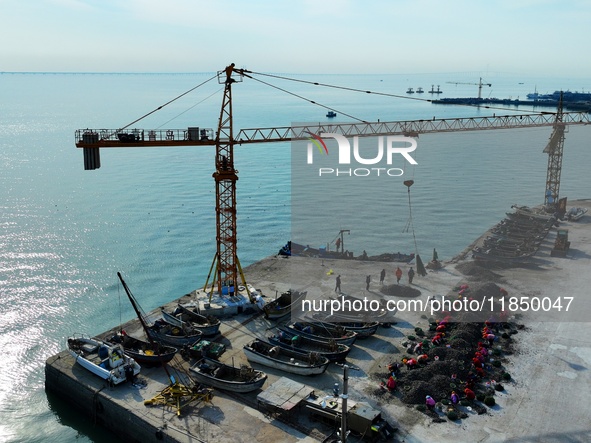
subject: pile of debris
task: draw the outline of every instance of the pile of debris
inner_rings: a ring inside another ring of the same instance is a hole
[[[415,288],[409,286],[397,284],[390,285],[383,285],[380,290],[384,295],[409,298],[413,298],[417,297],[421,295],[421,291]]]
[[[390,392],[403,402],[438,418],[437,413],[424,409],[427,396],[432,397],[437,403],[439,410],[443,410],[449,419],[465,418],[470,410],[483,414],[487,410],[482,403],[491,406],[495,404],[494,396],[495,392],[504,390],[503,384],[512,378],[504,369],[502,363],[512,351],[512,335],[517,333],[517,328],[510,323],[490,322],[464,322],[450,321],[450,316],[440,320],[429,319],[429,331],[424,331],[419,327],[415,327],[415,334],[407,336],[402,343],[406,351],[401,359],[391,362],[388,366],[389,373],[376,374],[382,381],[382,391],[387,393],[386,380],[392,375],[396,382],[396,389]],[[473,290],[475,297],[485,297],[493,293],[498,296],[500,289],[497,285],[486,283]],[[454,391],[458,397],[456,402],[451,401],[451,396]]]

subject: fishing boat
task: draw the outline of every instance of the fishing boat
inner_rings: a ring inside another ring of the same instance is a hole
[[[333,118],[337,116],[337,113],[333,111],[329,111],[326,115],[326,117],[331,118]]]
[[[221,322],[219,319],[213,316],[206,316],[201,314],[193,307],[184,306],[179,303],[176,308],[171,312],[166,311],[164,308],[161,308],[162,317],[169,323],[181,327],[186,323],[192,328],[201,331],[202,335],[206,337],[210,337],[219,333]]]
[[[406,92],[407,94],[411,94],[415,92],[414,91],[412,87],[409,87]]]
[[[342,317],[320,315],[315,317],[315,323],[328,329],[337,330],[339,326],[350,331],[356,332],[359,339],[363,339],[375,334],[379,326],[380,322],[369,322],[351,321],[351,319],[346,319]]]
[[[289,373],[301,375],[317,375],[325,372],[330,362],[327,358],[317,353],[307,353],[283,348],[277,345],[273,345],[260,339],[255,339],[254,341],[244,346],[243,351],[249,361],[273,368],[282,370]]]
[[[148,366],[155,366],[170,362],[179,350],[175,347],[154,343],[154,346],[149,342],[133,337],[123,332],[119,332],[106,340],[115,345],[119,344],[123,347],[125,354],[141,364]]]
[[[302,292],[289,290],[284,292],[276,299],[264,305],[263,311],[266,318],[272,320],[277,320],[291,313],[292,306],[294,306],[306,297],[307,292]]]
[[[286,327],[292,332],[301,336],[323,341],[328,341],[333,340],[337,343],[352,346],[357,338],[357,333],[353,331],[349,331],[342,327],[339,327],[335,330],[331,328],[330,329],[320,325],[308,322],[302,322],[298,321],[287,325]]]
[[[416,91],[416,93],[423,93],[424,91],[422,87],[418,87]]]
[[[101,340],[82,335],[78,335],[67,338],[67,348],[69,352],[75,359],[77,363],[92,373],[114,385],[120,384],[126,381],[131,381],[140,371],[141,367],[134,359],[126,355],[122,346],[110,344]]]
[[[350,351],[350,347],[346,345],[336,343],[335,341],[321,341],[293,333],[287,328],[279,328],[279,332],[267,338],[271,344],[278,345],[286,349],[292,349],[307,353],[311,352],[315,352],[320,354],[327,358],[332,362],[337,362],[344,361]]]
[[[538,210],[525,206],[512,205],[511,208],[515,209],[515,213],[526,216],[536,218],[541,220],[550,221],[556,218],[554,215],[542,212],[543,211]]]
[[[191,345],[198,342],[202,337],[201,331],[187,327],[173,325],[167,322],[163,319],[159,319],[154,322],[154,324],[148,327],[148,333],[151,338],[159,343],[181,348],[186,345]]]
[[[246,393],[261,389],[267,379],[267,374],[263,372],[246,365],[242,365],[239,367],[231,366],[209,358],[203,358],[194,365],[190,367],[192,377],[202,384],[222,390],[238,393]]]

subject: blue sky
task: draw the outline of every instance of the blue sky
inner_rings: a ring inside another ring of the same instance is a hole
[[[238,66],[258,71],[300,73],[418,73],[476,71],[491,71],[553,76],[588,77],[591,73],[591,59],[588,55],[591,2],[586,0],[291,0],[218,0],[0,0],[0,71],[145,72],[214,72],[233,62]]]

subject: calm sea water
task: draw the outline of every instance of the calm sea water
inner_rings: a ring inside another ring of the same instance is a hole
[[[103,149],[101,170],[83,171],[82,152],[74,147],[74,130],[81,128],[115,128],[123,126],[204,81],[214,74],[151,75],[6,74],[0,75],[0,192],[0,294],[2,305],[0,312],[0,441],[112,441],[112,437],[44,392],[44,363],[47,358],[65,348],[65,338],[76,331],[95,335],[134,316],[117,283],[116,271],[121,271],[146,311],[203,285],[215,251],[213,148]],[[387,194],[362,187],[346,192],[340,212],[319,207],[309,235],[309,243],[319,247],[333,241],[340,229],[351,229],[346,246],[357,253],[414,252],[412,233],[404,232],[409,214],[407,191],[401,180],[413,177],[412,208],[418,251],[428,257],[435,246],[441,258],[451,258],[504,215],[512,203],[535,205],[543,202],[547,157],[542,152],[550,134],[550,128],[421,136],[415,157],[419,165],[406,169],[404,177],[386,184]],[[290,237],[290,143],[237,147],[239,255],[243,266],[275,253]],[[437,106],[426,103],[267,79],[264,80],[363,120],[406,120],[439,117],[490,115],[492,110]],[[248,79],[233,88],[235,128],[288,126],[294,121],[325,121],[326,110]],[[443,97],[476,95],[478,86],[445,82],[478,82],[476,72],[432,75],[298,76],[313,81],[402,95],[408,87],[428,89],[440,83]],[[141,128],[215,128],[221,102],[221,87],[215,80],[135,125]],[[567,135],[560,194],[571,199],[589,197],[591,152],[588,148],[590,127],[572,127]],[[591,79],[525,78],[492,73],[486,80],[494,85],[483,90],[483,96],[522,98],[529,92],[552,92],[556,89],[580,90],[591,87]]]

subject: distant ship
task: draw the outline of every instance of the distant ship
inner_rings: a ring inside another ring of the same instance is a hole
[[[416,93],[422,93],[424,92],[422,87],[418,87],[416,91]]]
[[[326,117],[331,118],[333,118],[337,116],[337,113],[333,111],[329,111],[326,115]]]
[[[414,93],[414,92],[413,88],[409,87],[406,92],[407,94],[411,94]]]
[[[430,89],[429,93],[434,94],[439,94],[443,92],[440,89],[440,85],[437,85],[437,90],[435,90],[434,85],[432,85],[431,90]]]

